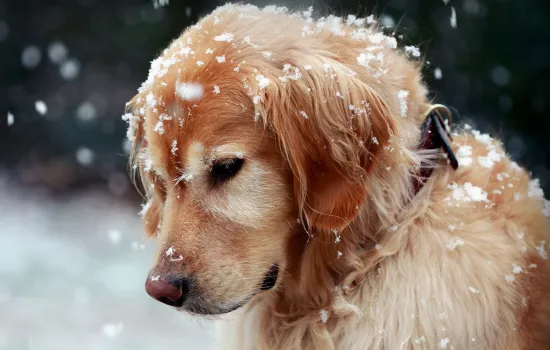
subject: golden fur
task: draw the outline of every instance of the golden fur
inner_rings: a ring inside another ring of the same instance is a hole
[[[308,12],[293,15],[281,8],[228,5],[221,7],[182,34],[153,62],[149,77],[129,105],[129,136],[134,142],[133,166],[140,171],[148,200],[143,212],[147,232],[159,238],[159,250],[151,273],[192,277],[195,284],[185,311],[202,314],[222,313],[245,303],[227,322],[222,343],[230,349],[546,349],[550,344],[550,266],[547,259],[550,207],[536,181],[506,156],[498,141],[465,127],[454,135],[453,147],[462,165],[455,171],[433,152],[417,151],[421,125],[429,104],[419,65],[397,48],[395,39],[381,34],[375,26],[368,27],[352,16],[342,20],[332,16],[314,21]],[[208,184],[212,163],[229,157],[246,159],[243,168],[235,177],[218,187]],[[412,174],[423,159],[435,165],[434,174],[417,195],[412,192]],[[276,286],[271,291],[258,291],[263,277],[274,262],[281,267]]]

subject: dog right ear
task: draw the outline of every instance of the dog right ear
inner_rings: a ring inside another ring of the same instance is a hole
[[[300,71],[299,79],[282,81],[273,74],[268,77],[257,75],[258,88],[253,93],[257,116],[261,116],[277,137],[282,151],[293,172],[295,196],[309,227],[313,229],[342,230],[357,214],[357,210],[367,197],[366,176],[382,163],[384,156],[383,147],[389,144],[395,127],[388,106],[378,92],[367,83],[350,73],[345,66],[333,61],[324,65],[323,56],[312,69]]]

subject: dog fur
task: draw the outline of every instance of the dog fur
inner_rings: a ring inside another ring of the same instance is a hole
[[[422,65],[397,47],[396,38],[382,34],[371,19],[327,17],[313,21],[310,10],[292,14],[284,8],[226,4],[188,29],[154,60],[148,78],[128,107],[129,137],[134,143],[133,167],[140,173],[148,201],[143,211],[147,234],[158,237],[158,252],[150,275],[186,276],[194,282],[183,310],[197,314],[219,314],[240,307],[224,325],[222,344],[229,349],[547,349],[550,345],[550,268],[547,255],[550,207],[536,180],[509,158],[498,141],[463,125],[454,135],[453,148],[461,164],[455,172],[437,152],[418,151],[420,126],[430,105],[420,71]],[[219,159],[244,158],[242,171],[225,183],[213,186],[209,181],[211,168]],[[412,178],[421,161],[431,162],[434,172],[419,193],[413,193]],[[275,262],[281,267],[275,287],[267,292],[258,290],[264,275]]]

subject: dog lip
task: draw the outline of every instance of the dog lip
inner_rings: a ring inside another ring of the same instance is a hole
[[[276,263],[271,266],[264,279],[260,287],[260,290],[264,291],[273,288],[275,285],[277,280],[279,269],[279,267],[277,263]]]

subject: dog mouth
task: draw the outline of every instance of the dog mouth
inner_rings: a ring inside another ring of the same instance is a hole
[[[181,307],[176,308],[179,310],[187,312],[196,315],[219,315],[229,313],[240,308],[249,302],[257,293],[254,293],[243,300],[222,303],[213,307],[202,298],[201,297],[191,298]],[[265,275],[258,291],[266,291],[272,289],[276,284],[279,272],[279,267],[277,263],[273,264]]]
[[[262,283],[260,287],[260,290],[264,291],[269,290],[275,286],[277,279],[279,271],[279,267],[276,263],[271,266],[269,270],[266,274]]]

